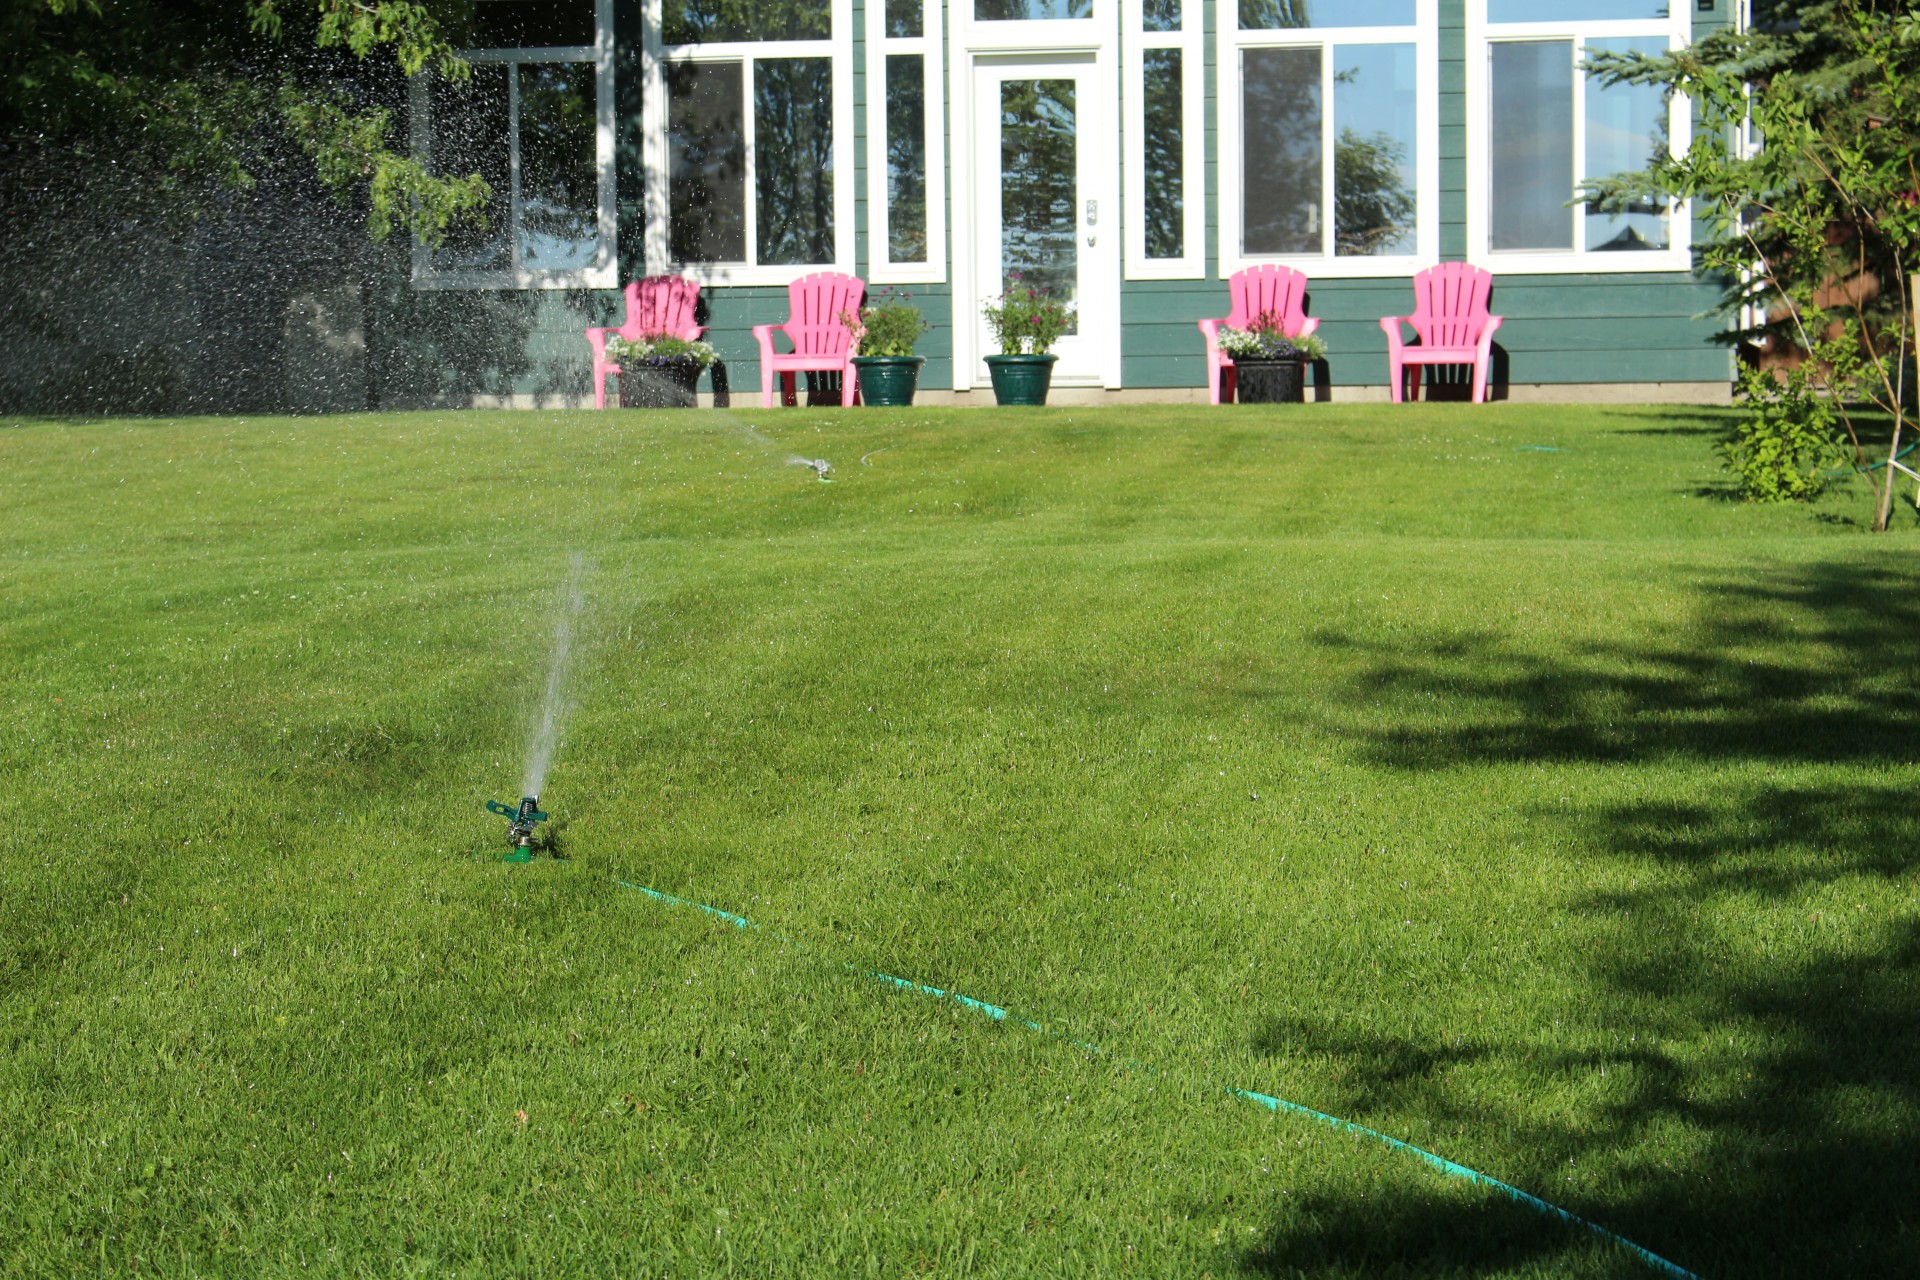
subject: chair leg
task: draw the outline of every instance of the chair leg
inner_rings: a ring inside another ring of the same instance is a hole
[[[781,397],[780,402],[783,407],[793,407],[798,405],[796,375],[793,371],[783,371],[780,376],[781,384]]]
[[[605,401],[605,370],[599,367],[594,367],[593,374],[595,405],[596,410],[604,410],[606,406]]]
[[[1476,360],[1473,366],[1473,377],[1471,399],[1473,403],[1485,403],[1486,399],[1488,370],[1486,361]]]
[[[1406,383],[1406,368],[1401,362],[1390,358],[1390,377],[1389,381],[1390,401],[1397,404],[1403,402],[1404,391]]]
[[[841,376],[842,386],[842,404],[844,408],[850,408],[854,406],[858,396],[857,367],[849,363],[843,368]]]
[[[1209,355],[1208,368],[1210,405],[1218,406],[1221,402],[1221,383],[1225,376],[1225,369]]]
[[[761,363],[762,401],[762,407],[769,410],[775,406],[774,391],[775,373],[769,360],[764,355]]]

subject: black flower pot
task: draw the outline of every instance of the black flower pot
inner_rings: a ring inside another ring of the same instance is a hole
[[[1302,403],[1304,399],[1304,360],[1290,359],[1235,359],[1233,363],[1236,376],[1236,398],[1239,403]]]
[[[686,359],[655,361],[622,361],[619,379],[619,402],[622,408],[660,408],[693,407],[697,404],[696,391],[703,366],[698,361]]]

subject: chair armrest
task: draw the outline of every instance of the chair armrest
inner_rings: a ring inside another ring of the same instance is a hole
[[[1314,333],[1317,329],[1319,321],[1319,317],[1307,317],[1298,332],[1295,336],[1306,336]]]
[[[1204,319],[1197,322],[1197,326],[1204,338],[1208,356],[1215,356],[1219,353],[1218,336],[1218,328],[1225,323],[1225,319]]]
[[[1378,324],[1386,334],[1390,353],[1397,353],[1404,349],[1405,340],[1401,325],[1410,321],[1408,317],[1381,317]]]
[[[1486,325],[1481,334],[1477,347],[1480,353],[1484,355],[1490,352],[1493,334],[1499,329],[1503,321],[1503,316],[1489,316]]]
[[[759,346],[762,361],[769,361],[776,355],[772,335],[777,331],[784,333],[785,325],[754,325],[751,330]]]

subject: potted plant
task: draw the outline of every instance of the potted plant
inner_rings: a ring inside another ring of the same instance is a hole
[[[932,329],[923,319],[920,310],[906,301],[910,294],[895,295],[883,293],[875,305],[842,313],[839,319],[852,335],[855,353],[851,361],[856,368],[859,392],[863,403],[869,406],[910,406],[913,401],[919,371],[926,359],[913,353],[919,335]]]
[[[1051,297],[1046,290],[1026,283],[1015,272],[1002,296],[983,305],[983,313],[1001,353],[985,357],[998,405],[1045,405],[1053,366],[1058,357],[1048,351],[1072,324],[1070,307]]]
[[[716,360],[716,351],[710,343],[662,335],[644,336],[630,340],[613,334],[606,341],[606,356],[619,365],[619,401],[622,408],[695,407],[699,375]]]
[[[1241,329],[1223,325],[1218,332],[1219,347],[1231,357],[1235,368],[1236,398],[1239,403],[1301,403],[1304,398],[1304,367],[1307,361],[1323,359],[1327,350],[1324,340],[1313,334],[1287,334],[1278,315],[1264,311]]]

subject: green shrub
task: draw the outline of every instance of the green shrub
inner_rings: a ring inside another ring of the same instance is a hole
[[[1816,393],[1813,377],[1806,368],[1794,369],[1781,381],[1769,371],[1742,367],[1737,396],[1744,413],[1720,448],[1728,468],[1738,481],[1743,499],[1754,502],[1810,501],[1825,488],[1825,472],[1844,463],[1848,455],[1839,434],[1835,407],[1830,399]]]

